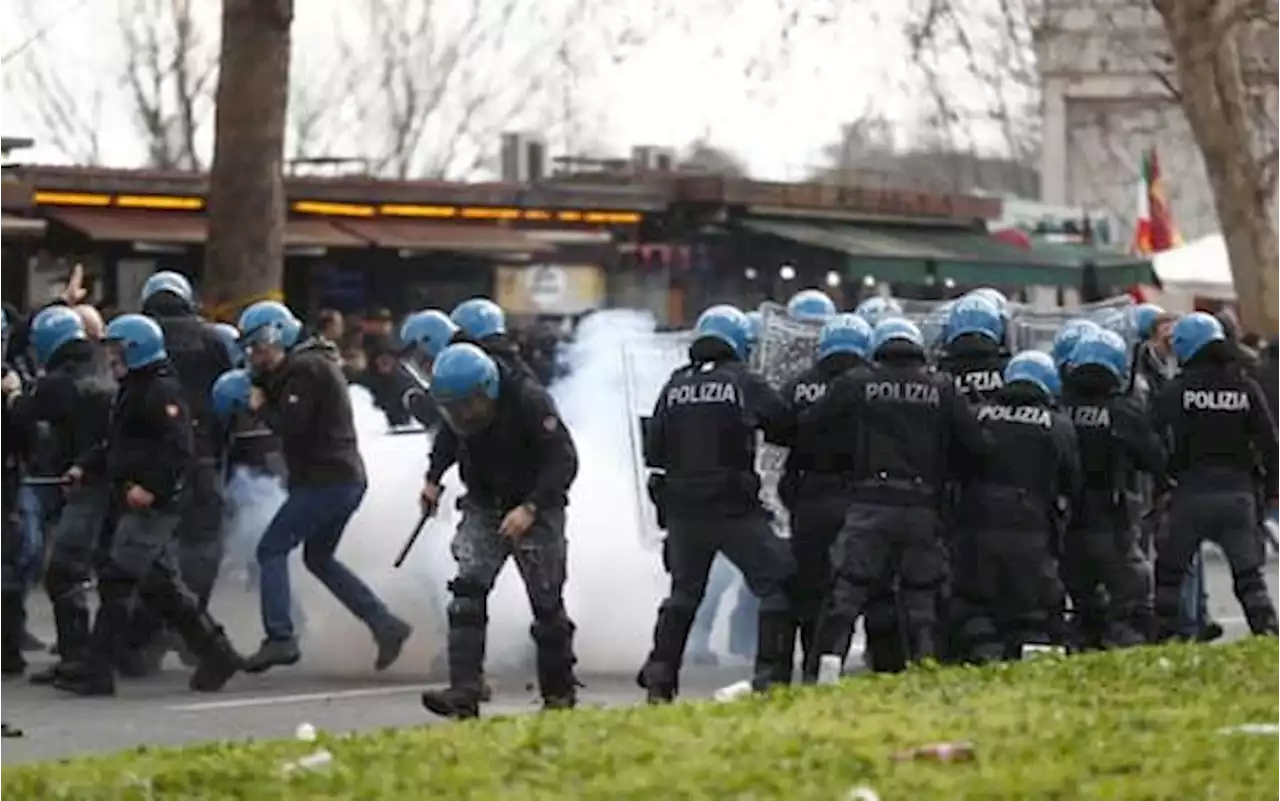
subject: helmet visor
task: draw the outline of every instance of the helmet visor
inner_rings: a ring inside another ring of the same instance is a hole
[[[481,390],[463,396],[447,399],[434,398],[442,417],[454,432],[463,437],[471,436],[485,430],[492,422],[496,412],[496,403]]]

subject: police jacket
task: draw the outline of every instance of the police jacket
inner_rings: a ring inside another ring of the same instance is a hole
[[[73,341],[60,348],[49,361],[44,375],[35,381],[30,393],[16,399],[13,406],[14,415],[27,430],[37,432],[42,452],[37,470],[46,475],[61,475],[82,455],[103,441],[108,435],[110,419],[117,392],[117,384],[100,345],[89,341]]]
[[[309,340],[292,349],[278,368],[267,375],[254,377],[264,392],[267,401],[259,411],[259,417],[280,439],[288,471],[289,488],[364,483],[366,479],[364,464],[359,452],[348,385],[338,365],[336,350],[323,340]]]
[[[483,507],[507,511],[523,503],[533,503],[539,509],[559,509],[567,505],[569,490],[578,472],[578,458],[575,445],[550,396],[537,381],[500,369],[500,386],[493,419],[483,431],[461,438],[448,426],[441,427],[434,441],[426,480],[439,485],[444,474],[456,459],[470,500]]]
[[[233,367],[229,353],[211,324],[187,309],[179,300],[163,292],[147,300],[143,311],[157,322],[163,331],[166,351],[181,384],[184,398],[192,416],[198,455],[206,458],[219,456],[225,440],[225,432],[210,407],[211,388],[218,377]]]
[[[827,447],[839,449],[851,462],[854,500],[903,506],[937,502],[943,483],[952,475],[973,470],[985,450],[983,436],[969,408],[948,377],[928,371],[918,353],[900,352],[891,342],[876,370],[851,370],[831,385],[822,401],[800,415],[799,424],[807,436],[827,440]]]
[[[660,392],[645,433],[645,458],[648,467],[665,472],[664,503],[668,515],[688,517],[719,517],[752,514],[764,510],[759,498],[760,481],[756,471],[756,431],[762,431],[770,441],[785,443],[790,439],[788,410],[779,394],[742,362],[728,357],[692,363],[676,370]]]
[[[970,403],[980,402],[1003,387],[1003,370],[1009,359],[1008,355],[999,345],[984,337],[973,335],[962,335],[949,345],[946,352],[938,363],[938,371],[951,377],[958,392]]]
[[[75,461],[86,474],[104,473],[113,489],[123,495],[132,484],[140,486],[156,497],[152,509],[164,509],[172,507],[195,463],[192,421],[183,397],[183,391],[175,369],[168,361],[161,361],[130,372],[120,382],[112,409],[106,440]]]
[[[1137,399],[1123,394],[1114,380],[1083,367],[1072,372],[1064,384],[1061,408],[1074,425],[1083,473],[1082,503],[1073,522],[1076,527],[1104,522],[1097,518],[1112,519],[1125,508],[1126,491],[1136,470],[1152,475],[1159,489],[1166,485],[1167,453],[1145,410]]]
[[[11,412],[11,404],[6,401],[2,409],[3,414],[2,429],[0,436],[0,444],[3,450],[3,511],[6,515],[15,510],[25,443],[21,427],[17,425],[15,416]],[[7,364],[4,368],[5,375],[11,371]],[[10,528],[7,521],[4,528]]]
[[[1204,491],[1253,492],[1255,470],[1270,497],[1274,497],[1280,453],[1275,426],[1270,418],[1261,388],[1214,348],[1208,346],[1186,364],[1182,373],[1167,383],[1155,400],[1153,412],[1157,430],[1164,433],[1170,444],[1169,471],[1179,485]]]
[[[996,391],[975,407],[975,417],[989,439],[987,454],[976,469],[963,478],[959,518],[961,527],[969,530],[1047,532],[1054,530],[1052,520],[1059,496],[1065,496],[1073,506],[1081,484],[1080,465],[1075,433],[1068,419],[1053,408],[1051,400],[1037,388],[1016,384]]]
[[[820,436],[812,436],[801,430],[799,422],[803,413],[822,400],[831,384],[850,369],[871,369],[861,358],[851,354],[834,354],[822,360],[787,383],[783,388],[782,397],[787,404],[790,420],[787,433],[793,434],[790,442],[782,443],[791,446],[779,485],[779,495],[784,504],[790,508],[797,492],[805,491],[819,493],[837,491],[852,469],[850,453],[832,447]]]

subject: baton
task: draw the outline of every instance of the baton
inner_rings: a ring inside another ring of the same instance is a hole
[[[418,522],[396,558],[394,562],[394,568],[400,568],[406,559],[409,553],[419,537],[424,528],[426,523],[435,511],[435,506],[424,509]]]
[[[245,440],[272,437],[275,433],[266,429],[256,429],[242,432],[237,432],[233,434],[233,439],[238,440]]]
[[[389,427],[387,434],[398,435],[421,434],[425,433],[426,429],[420,426],[408,425]]]
[[[22,486],[39,487],[50,487],[69,486],[73,483],[70,479],[64,476],[33,476],[29,477],[24,477],[21,482]]]

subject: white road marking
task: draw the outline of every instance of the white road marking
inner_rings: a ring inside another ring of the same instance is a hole
[[[421,692],[427,685],[397,685],[395,686],[343,690],[298,694],[232,698],[223,700],[174,705],[165,708],[170,711],[213,711],[227,709],[246,708],[330,700],[342,700]]]

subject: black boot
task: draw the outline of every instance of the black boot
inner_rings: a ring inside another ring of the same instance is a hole
[[[17,591],[0,593],[0,672],[7,676],[20,675],[25,671],[26,662],[23,652],[23,637],[25,633],[26,617],[24,599],[22,593]]]
[[[131,587],[101,587],[100,591],[103,597],[94,622],[88,650],[85,659],[59,667],[53,681],[53,686],[61,690],[83,696],[110,696],[115,694],[114,666],[117,662],[120,645],[126,635],[130,617],[129,599]]]
[[[457,616],[463,619],[451,618],[448,636],[448,659],[450,686],[441,690],[427,690],[420,696],[424,707],[435,714],[452,719],[478,718],[483,692],[483,665],[486,641],[483,616],[475,616],[474,623],[462,616]]]
[[[576,691],[578,684],[573,671],[576,660],[573,651],[573,639],[574,625],[562,612],[558,615],[549,616],[541,621],[535,620],[531,632],[536,645],[536,664],[539,687],[547,710],[573,708],[576,704]]]
[[[199,664],[189,680],[189,689],[198,692],[215,692],[221,690],[228,680],[244,668],[244,659],[235,649],[221,628],[214,626],[214,633],[204,648],[200,650]]]
[[[796,632],[796,620],[789,612],[761,611],[758,616],[758,637],[752,686],[758,692],[763,692],[775,685],[787,685],[792,681]]]
[[[819,654],[816,646],[817,626],[817,620],[815,616],[801,622],[798,628],[798,636],[802,651],[801,681],[805,684],[813,684],[817,682]]]
[[[440,690],[429,690],[424,692],[421,697],[422,705],[434,714],[453,719],[464,719],[475,718],[479,716],[479,694],[470,689],[455,687],[451,686]]]
[[[245,660],[244,670],[249,673],[261,673],[273,667],[282,666],[289,666],[297,663],[301,657],[299,648],[295,639],[290,638],[285,640],[265,639],[258,650]]]
[[[649,659],[639,672],[636,681],[641,688],[646,690],[646,700],[649,705],[670,704],[678,694],[678,674],[672,666],[653,661],[652,654]]]

